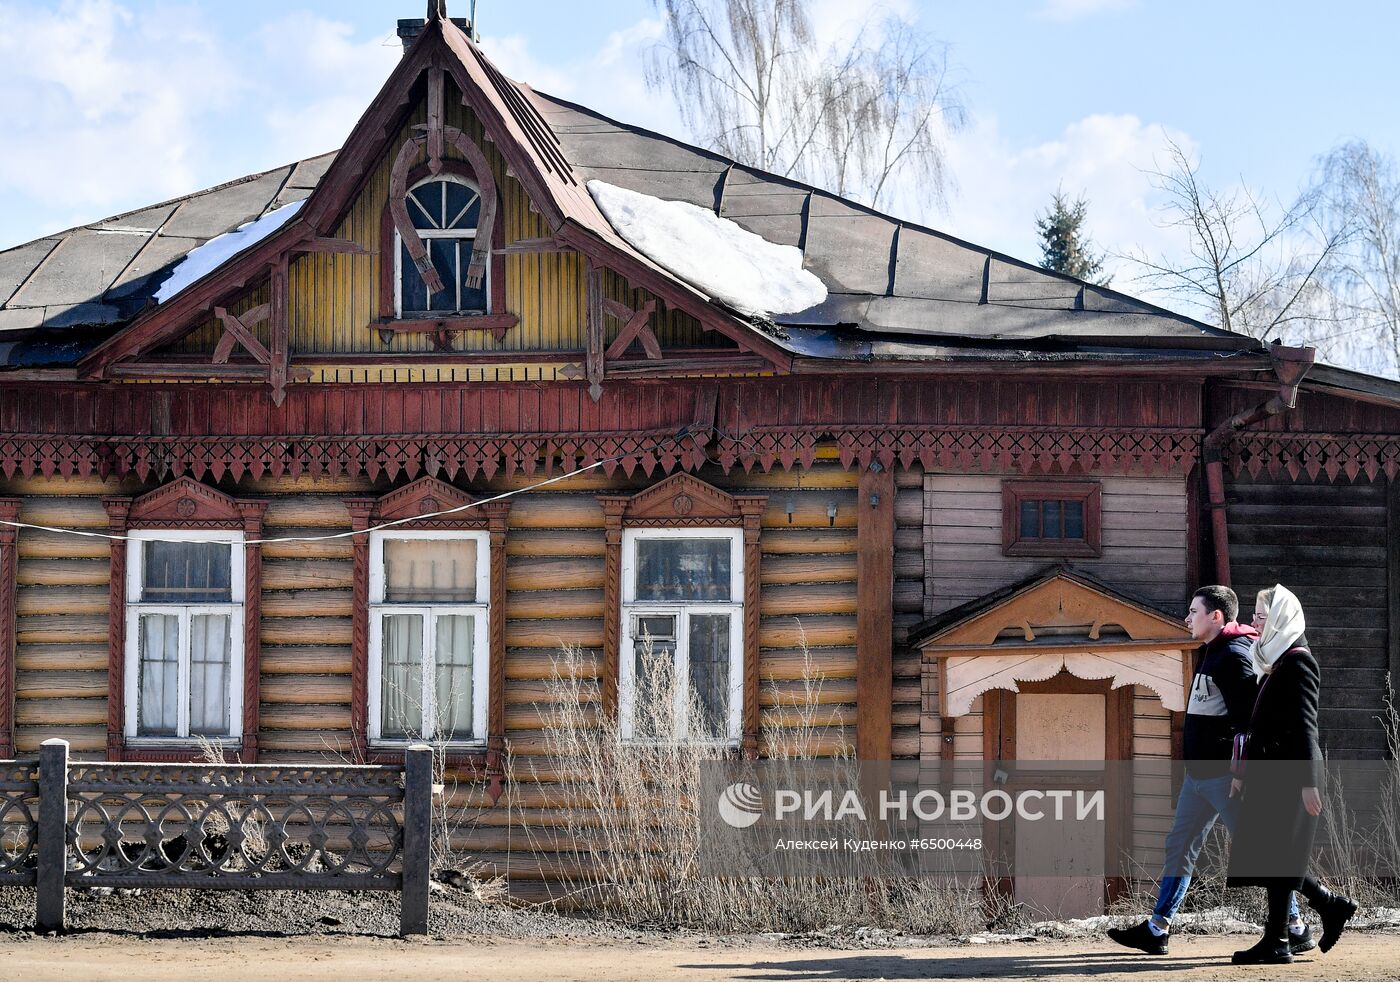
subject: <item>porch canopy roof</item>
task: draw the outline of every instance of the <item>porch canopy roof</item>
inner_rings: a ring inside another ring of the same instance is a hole
[[[1113,688],[1141,684],[1156,693],[1168,710],[1184,711],[1191,670],[1189,652],[1198,646],[1181,620],[1071,567],[1054,567],[948,611],[913,628],[911,638],[925,660],[938,663],[940,716],[966,715],[978,695],[993,689],[1019,691],[1017,682],[1043,681],[1065,671],[1084,679],[1111,679]]]

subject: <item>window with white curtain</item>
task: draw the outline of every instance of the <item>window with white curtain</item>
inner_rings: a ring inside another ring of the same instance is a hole
[[[485,740],[488,669],[489,534],[483,531],[435,531],[371,532],[368,690],[369,702],[368,737],[373,744],[390,745],[426,740],[436,743],[472,743]]]
[[[201,736],[215,741],[241,739],[243,691],[242,670],[244,615],[244,535],[238,532],[190,532],[154,530],[130,532],[126,615],[125,704],[125,734],[134,740],[187,742]]]
[[[741,529],[624,529],[623,536],[622,628],[619,673],[619,705],[622,736],[633,739],[680,739],[734,743],[740,738],[742,702],[743,551]]]

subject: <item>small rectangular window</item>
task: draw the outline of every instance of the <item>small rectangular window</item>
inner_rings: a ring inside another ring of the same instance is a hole
[[[1097,556],[1101,554],[1100,503],[1102,486],[1096,482],[1072,481],[1030,481],[1008,480],[1002,482],[1003,504],[1003,553],[1010,556],[1035,556],[1058,557]]]

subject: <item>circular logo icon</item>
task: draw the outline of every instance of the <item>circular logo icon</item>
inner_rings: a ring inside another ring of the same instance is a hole
[[[197,504],[194,499],[187,497],[182,497],[177,501],[175,510],[178,516],[182,518],[190,518],[197,512]]]
[[[675,496],[672,502],[673,510],[675,514],[682,516],[690,514],[694,508],[694,502],[692,498],[685,494],[680,494]]]
[[[720,817],[730,826],[737,829],[748,828],[758,821],[762,813],[762,802],[759,790],[753,785],[741,782],[729,785],[720,795],[717,803]]]

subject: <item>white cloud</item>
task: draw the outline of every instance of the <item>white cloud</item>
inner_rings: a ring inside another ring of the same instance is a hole
[[[1016,147],[1001,134],[993,117],[976,118],[969,129],[949,140],[949,167],[960,186],[950,205],[950,214],[938,223],[944,231],[1031,262],[1039,261],[1038,239],[1034,224],[1036,214],[1044,211],[1057,187],[1071,197],[1083,194],[1088,201],[1086,227],[1098,250],[1121,254],[1142,246],[1150,253],[1179,254],[1186,244],[1179,229],[1160,228],[1159,201],[1149,173],[1167,162],[1163,152],[1169,138],[1191,154],[1196,146],[1188,134],[1145,122],[1132,115],[1095,114],[1071,123],[1053,140]],[[1110,260],[1116,286],[1132,292],[1130,267]]]
[[[268,125],[264,168],[323,153],[341,146],[401,57],[402,45],[393,33],[360,42],[354,40],[351,26],[304,12],[293,12],[262,27],[258,33],[262,59],[258,97]]]
[[[1062,22],[1067,22],[1104,13],[1128,9],[1136,5],[1136,0],[1046,0],[1036,15],[1043,19]]]
[[[0,155],[0,198],[19,198],[38,224],[36,234],[191,190],[200,167],[199,116],[226,106],[240,88],[239,75],[214,37],[198,27],[199,18],[186,8],[165,6],[158,12],[134,11],[111,0],[67,0],[56,9],[17,4],[0,4],[0,128],[6,135],[6,151]]]

